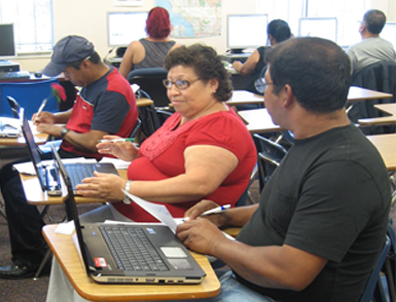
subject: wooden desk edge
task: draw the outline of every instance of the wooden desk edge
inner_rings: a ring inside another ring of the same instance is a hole
[[[73,243],[72,236],[57,234],[55,232],[57,225],[48,225],[43,227],[42,233],[69,280],[80,296],[86,299],[94,301],[103,301],[104,298],[106,301],[133,301],[137,300],[141,301],[164,300],[195,299],[213,297],[217,295],[220,291],[220,284],[206,256],[195,253],[191,253],[204,270],[207,275],[201,284],[193,285],[159,285],[137,284],[100,284],[96,283],[90,278],[86,276],[82,261]],[[79,257],[80,261],[77,263],[73,262],[73,267],[70,269],[76,269],[81,271],[73,274],[83,273],[76,282],[86,283],[78,286],[68,270],[66,269],[65,264],[61,258],[64,256],[59,253],[70,255],[72,258]],[[57,245],[60,241],[67,242],[62,248],[55,248],[54,244]],[[110,289],[112,296],[108,293],[105,299],[105,294],[97,294],[101,290],[105,291]]]

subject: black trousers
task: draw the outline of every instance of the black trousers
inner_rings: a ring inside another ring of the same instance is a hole
[[[14,262],[18,260],[31,269],[36,269],[40,264],[48,248],[47,244],[41,233],[42,228],[45,224],[41,218],[37,207],[29,204],[27,202],[18,172],[13,169],[12,165],[18,162],[27,162],[31,160],[29,158],[10,163],[1,168],[0,173],[0,184],[1,190],[5,204],[11,248],[12,260]],[[77,154],[69,153],[59,149],[59,155],[63,158],[77,157]],[[41,155],[42,159],[52,159],[51,153],[46,153]]]

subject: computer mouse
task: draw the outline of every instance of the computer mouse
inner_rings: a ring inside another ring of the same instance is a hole
[[[42,73],[39,71],[38,71],[34,73],[34,76],[38,78],[42,77]]]

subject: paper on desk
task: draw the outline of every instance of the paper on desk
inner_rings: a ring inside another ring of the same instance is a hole
[[[27,162],[23,163],[13,164],[13,168],[22,174],[32,175],[36,175],[36,173],[32,162]],[[96,163],[96,159],[87,159],[83,157],[78,157],[80,158],[70,158],[62,159],[63,164],[64,163]],[[54,164],[53,160],[44,160],[41,162],[44,166],[47,165],[52,165]]]
[[[128,192],[124,190],[123,191],[128,197],[145,210],[158,220],[167,225],[175,234],[177,226],[177,222],[175,220],[169,212],[166,206],[150,202],[133,195]]]
[[[55,233],[60,234],[70,235],[74,232],[75,228],[75,225],[73,220],[70,221],[65,223],[59,223],[55,230]]]
[[[134,94],[135,93],[139,90],[140,86],[137,84],[133,84],[131,86],[130,84],[132,91],[133,89]]]
[[[116,158],[107,157],[103,157],[101,161],[100,159],[100,163],[113,163],[116,169],[119,170],[124,170],[128,169],[129,166],[131,162],[126,161]]]

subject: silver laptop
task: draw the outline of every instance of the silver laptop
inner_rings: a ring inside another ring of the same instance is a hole
[[[43,191],[47,191],[49,195],[61,195],[59,175],[55,165],[43,165],[41,160],[40,153],[34,140],[34,137],[30,126],[26,116],[25,116],[22,106],[19,112],[20,112],[22,123],[21,127],[23,135],[26,141],[31,159],[36,171],[36,173]],[[103,173],[110,173],[118,175],[118,173],[113,163],[67,163],[65,166],[70,176],[74,192],[76,193],[76,185],[80,184],[84,178],[94,176],[94,170]]]
[[[110,224],[100,223],[80,224],[75,200],[69,177],[55,148],[52,146],[53,157],[56,164],[68,189],[69,197],[66,202],[74,222],[79,246],[87,274],[99,283],[136,283],[159,284],[196,284],[202,282],[206,274],[173,232],[166,225],[148,224],[131,225],[127,224]]]
[[[19,115],[20,107],[16,100],[9,96],[7,96],[7,100],[10,106],[12,111],[15,118],[5,117],[0,117],[0,138],[15,138],[21,135],[20,127],[20,122],[19,124],[20,117]]]

